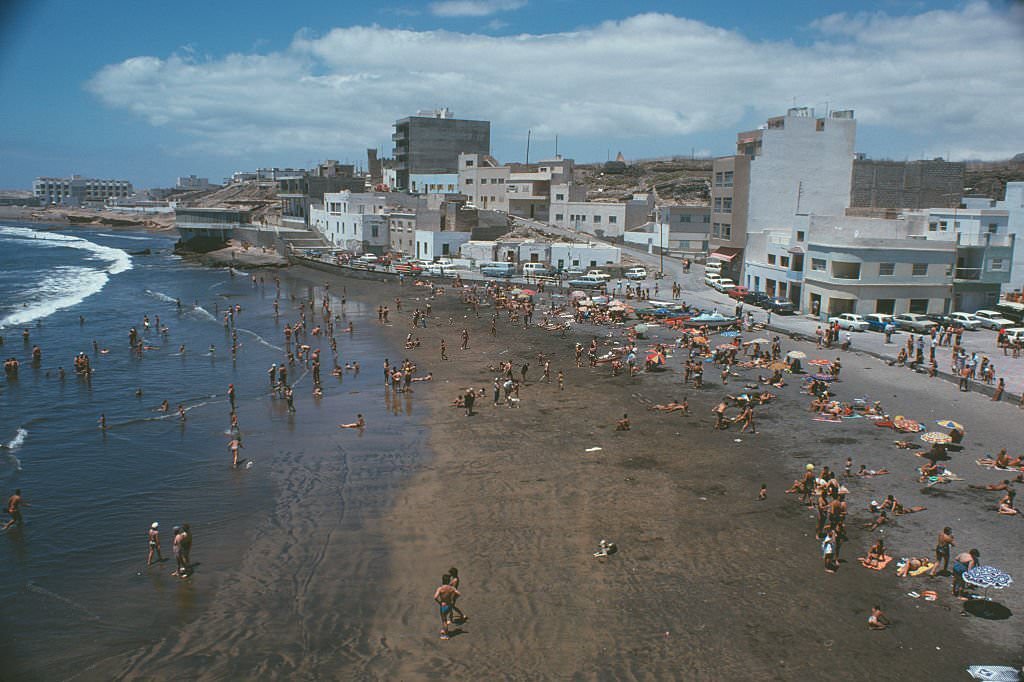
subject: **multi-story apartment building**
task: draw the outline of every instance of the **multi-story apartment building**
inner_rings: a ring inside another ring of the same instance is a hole
[[[311,205],[322,203],[325,194],[344,191],[357,192],[365,191],[365,177],[355,174],[353,164],[339,164],[336,160],[327,160],[320,164],[314,170],[277,174],[277,197],[280,201],[281,211],[281,221],[284,226],[301,227],[309,227],[309,213]]]
[[[1017,239],[1024,239],[1024,182],[1007,182],[1003,200],[996,200],[984,197],[964,197],[963,204],[968,210],[998,210],[1007,212],[1007,231]],[[1011,290],[1021,292],[1024,288],[1024,246],[1017,246],[1014,250],[1010,279],[1005,288]],[[984,224],[991,230],[991,221],[983,220]]]
[[[655,211],[655,220],[628,230],[623,234],[623,241],[647,248],[650,253],[666,253],[677,257],[694,258],[707,255],[711,216],[710,206],[672,205],[658,207]]]
[[[132,184],[126,180],[118,180],[87,178],[74,174],[70,178],[37,177],[33,184],[33,195],[44,204],[56,204],[76,206],[88,204],[101,204],[111,199],[129,197],[135,193]]]
[[[471,204],[478,208],[507,212],[509,211],[507,187],[511,171],[510,167],[501,165],[498,161],[488,154],[462,153],[459,157],[459,184],[458,191],[465,196]]]
[[[387,197],[379,193],[355,193],[348,191],[333,193],[325,193],[321,204],[315,204],[311,206],[309,218],[311,227],[322,234],[328,241],[337,247],[356,253],[368,253],[383,254],[389,247],[389,219],[385,214],[387,207]]]
[[[785,115],[771,118],[760,129],[738,133],[735,155],[716,160],[713,165],[711,250],[726,262],[725,272],[738,282],[746,263],[758,264],[743,255],[748,235],[775,229],[788,228],[797,214],[841,215],[849,203],[856,128],[853,111],[833,111],[826,117],[815,117],[813,108],[790,108]]]
[[[795,217],[792,229],[765,230],[748,236],[745,252],[747,260],[764,264],[746,270],[743,283],[748,288],[793,301],[800,309],[823,318],[842,313],[941,313],[956,310],[971,311],[995,304],[1001,287],[1009,279],[1014,240],[1004,227],[994,232],[973,230],[962,222],[963,231],[942,230],[942,219],[927,212],[907,213],[890,212],[889,217],[807,215]]]
[[[459,172],[459,153],[490,154],[490,123],[486,121],[456,119],[447,108],[429,112],[420,111],[415,115],[395,121],[392,137],[395,175],[393,189],[410,190],[412,176],[454,174]]]

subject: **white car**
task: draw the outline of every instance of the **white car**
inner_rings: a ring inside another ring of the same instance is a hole
[[[378,259],[377,255],[370,253],[365,253],[354,260],[360,261],[366,263],[375,263]]]
[[[599,270],[589,270],[586,274],[587,277],[599,278],[605,282],[609,281],[612,277],[610,275]]]
[[[869,330],[869,322],[861,315],[850,313],[845,313],[828,319],[829,324],[837,324],[842,329],[859,332],[863,332]]]
[[[981,320],[972,314],[964,312],[954,312],[949,315],[956,323],[964,328],[964,329],[974,331],[981,327],[982,323]]]
[[[1013,327],[1014,323],[1010,320],[1003,317],[1001,313],[991,310],[977,310],[975,316],[980,322],[981,326],[995,330]]]
[[[1013,344],[1020,342],[1020,343],[1024,343],[1024,327],[1018,327],[1006,329],[1006,335],[1005,337],[1008,343]]]
[[[719,279],[712,285],[717,291],[724,293],[733,288],[737,285],[731,279],[727,278]]]
[[[705,284],[709,286],[715,286],[715,283],[721,279],[720,275],[713,273],[706,273],[704,280]]]
[[[641,266],[636,266],[628,269],[625,273],[625,278],[632,280],[645,280],[648,276],[647,270]]]

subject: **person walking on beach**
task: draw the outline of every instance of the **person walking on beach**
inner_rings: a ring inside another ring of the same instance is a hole
[[[475,401],[475,392],[471,386],[466,392],[464,396],[464,401],[466,412],[466,417],[473,416],[473,408]]]
[[[940,569],[943,573],[948,572],[948,566],[950,558],[951,549],[955,544],[954,537],[950,527],[946,527],[939,533],[935,550],[936,561],[930,572],[930,576],[934,577]],[[938,568],[940,560],[942,563],[942,569]]]
[[[176,564],[176,568],[170,575],[182,577],[184,571],[181,554],[181,537],[182,539],[181,527],[175,526],[172,530],[172,550]]]
[[[457,590],[460,586],[460,581],[457,568],[453,566],[449,569],[450,583],[451,587],[456,590],[456,595],[453,596],[451,602],[452,611],[449,615],[449,622],[454,620],[452,614],[457,612],[460,622],[468,621],[468,617],[457,607],[456,602],[461,593]]]
[[[159,526],[158,522],[153,522],[148,532],[148,544],[149,548],[147,560],[147,566],[150,566],[153,562],[154,551],[155,552],[160,562],[164,561],[161,550],[158,527]]]
[[[442,361],[447,361],[448,359],[445,339],[443,337],[440,342],[440,353]]]
[[[7,513],[11,516],[11,520],[0,530],[5,531],[13,525],[21,526],[24,523],[20,509],[22,505],[26,506],[32,506],[23,500],[21,493],[21,488],[15,490],[14,494],[10,496],[7,505]]]
[[[450,617],[455,599],[462,595],[450,584],[451,578],[450,574],[445,573],[442,577],[441,584],[434,593],[434,600],[439,606],[439,611],[441,623],[441,631],[440,638],[443,640],[449,640],[449,625]]]
[[[464,350],[468,349],[469,341],[469,334],[468,329],[464,328],[461,333],[462,342],[461,349]]]

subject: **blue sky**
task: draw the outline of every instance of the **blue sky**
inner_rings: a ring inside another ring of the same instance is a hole
[[[621,150],[628,159],[694,153],[729,154],[738,130],[751,128],[792,105],[855,109],[858,120],[858,149],[878,158],[1002,158],[1024,151],[1019,132],[1024,126],[1024,10],[1007,2],[863,2],[853,14],[840,2],[798,3],[579,2],[567,0],[452,0],[389,3],[311,2],[299,3],[181,2],[172,3],[12,1],[0,5],[0,188],[26,188],[37,174],[81,174],[130,179],[139,187],[171,185],[177,175],[196,173],[217,181],[234,170],[262,166],[305,166],[327,157],[362,163],[366,146],[390,148],[390,123],[419,109],[447,105],[459,116],[492,120],[492,150],[500,160],[522,160],[527,128],[534,131],[533,157],[552,152],[556,133],[561,153],[581,161],[603,160]]]

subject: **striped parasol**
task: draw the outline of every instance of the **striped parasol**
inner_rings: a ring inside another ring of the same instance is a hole
[[[827,366],[831,365],[831,361],[823,359],[814,359],[807,362],[807,364],[815,366]]]
[[[949,444],[953,439],[947,434],[939,432],[928,432],[921,435],[920,439],[925,442],[931,444]]]
[[[937,420],[936,424],[944,428],[954,429],[960,431],[964,431],[964,427],[959,423],[953,420],[949,419],[943,419],[941,420]]]

